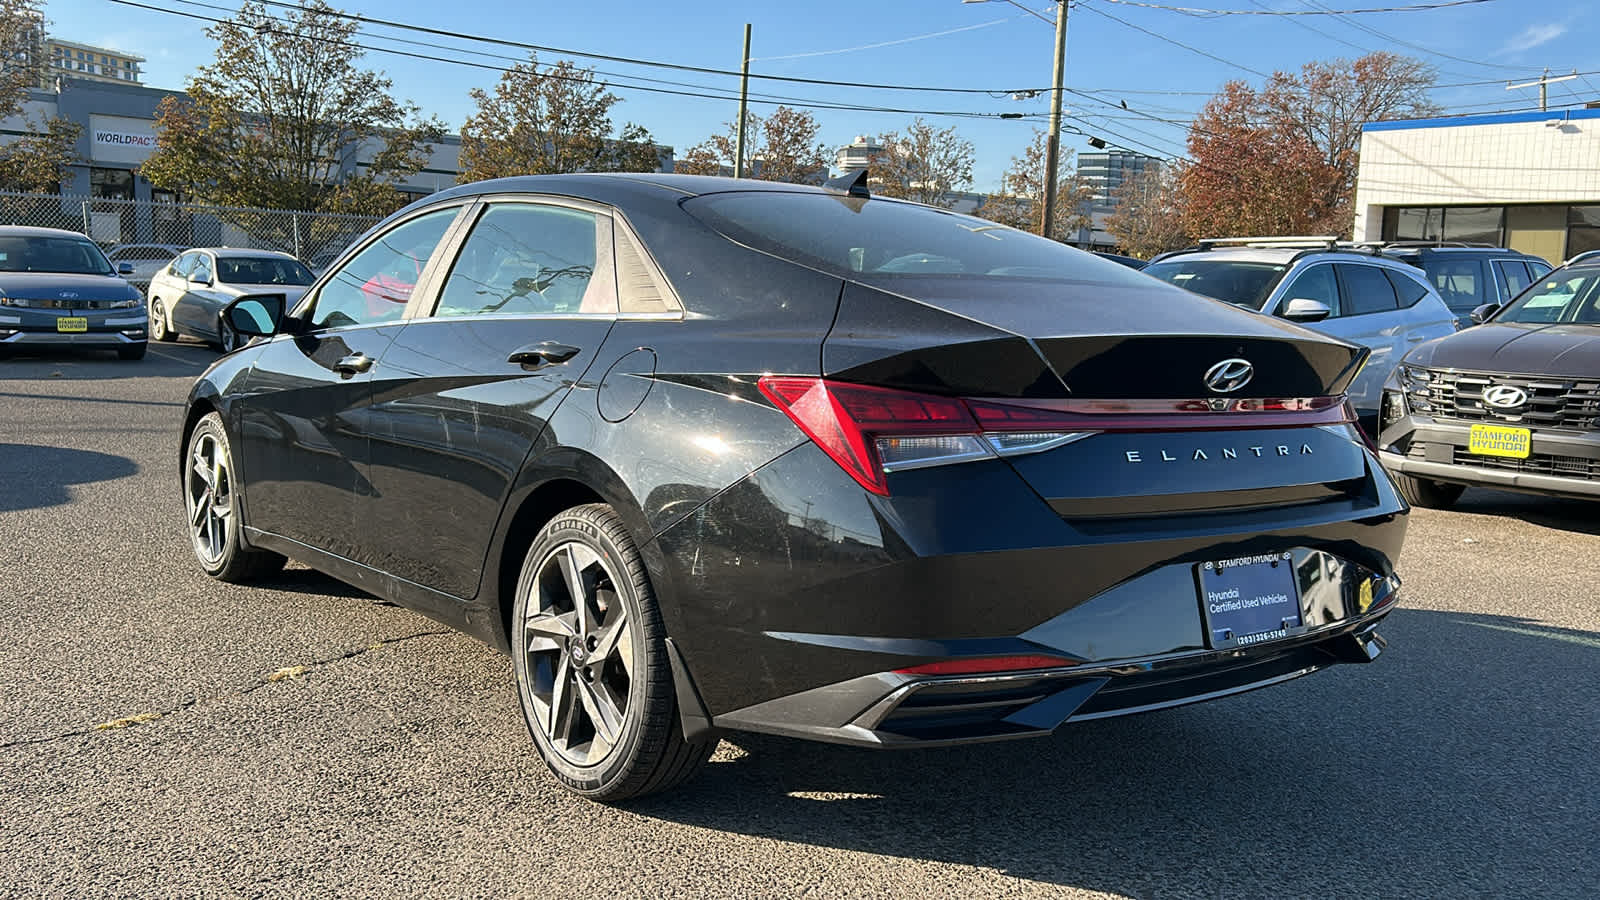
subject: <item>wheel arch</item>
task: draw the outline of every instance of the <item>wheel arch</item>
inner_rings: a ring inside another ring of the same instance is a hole
[[[509,652],[512,609],[515,599],[515,588],[525,554],[540,529],[563,510],[588,503],[606,503],[621,517],[643,558],[670,634],[676,618],[662,560],[641,505],[619,475],[607,464],[591,454],[569,447],[558,447],[529,458],[511,490],[480,579],[479,606],[496,618],[492,643],[504,652]]]

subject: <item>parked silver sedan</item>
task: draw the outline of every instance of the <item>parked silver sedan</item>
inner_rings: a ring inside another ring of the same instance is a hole
[[[315,279],[307,267],[291,255],[275,251],[225,248],[203,248],[186,251],[154,276],[148,290],[150,337],[159,341],[172,341],[183,335],[196,337],[229,352],[243,344],[238,335],[221,320],[220,311],[230,302],[244,295],[279,294],[289,306],[302,296]]]

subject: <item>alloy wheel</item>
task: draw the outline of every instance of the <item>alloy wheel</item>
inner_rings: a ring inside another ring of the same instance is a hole
[[[525,669],[533,720],[554,751],[570,764],[589,768],[603,761],[623,737],[637,664],[632,623],[618,591],[616,575],[603,558],[585,543],[570,541],[554,546],[539,563],[524,610],[524,659],[518,661]]]
[[[233,512],[233,495],[225,448],[214,434],[202,433],[195,440],[185,475],[187,507],[191,534],[196,552],[205,564],[212,566],[220,564],[227,549],[228,524]]]
[[[219,342],[223,352],[228,353],[237,349],[240,345],[239,337],[236,331],[224,320],[219,320]]]
[[[158,299],[151,301],[149,312],[148,311],[150,337],[157,341],[167,341],[169,333],[163,302]]]

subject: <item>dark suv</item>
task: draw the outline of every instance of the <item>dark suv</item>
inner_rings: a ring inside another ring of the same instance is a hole
[[[1385,388],[1379,440],[1381,458],[1410,502],[1425,507],[1447,507],[1470,485],[1600,500],[1600,258],[1566,266],[1545,276],[1506,307],[1485,306],[1472,314],[1482,325],[1418,346],[1407,355]]]
[[[1424,270],[1429,282],[1440,294],[1463,328],[1473,325],[1469,314],[1475,309],[1486,304],[1504,306],[1519,295],[1527,286],[1550,272],[1553,267],[1542,258],[1510,249],[1486,246],[1449,246],[1432,243],[1392,242],[1380,246],[1381,253]]]

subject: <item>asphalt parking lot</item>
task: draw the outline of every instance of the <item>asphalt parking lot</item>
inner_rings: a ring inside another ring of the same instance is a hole
[[[187,386],[215,354],[190,343],[155,347],[143,362],[67,355],[0,362],[0,682],[6,710],[0,733],[0,892],[10,896],[158,895],[537,896],[1329,896],[1600,896],[1600,507],[1470,490],[1457,512],[1416,511],[1402,568],[1408,593],[1383,630],[1390,650],[1373,666],[1346,666],[1270,690],[1174,711],[1070,727],[1047,739],[953,750],[877,753],[741,735],[725,741],[703,776],[678,793],[612,809],[572,798],[543,770],[521,726],[506,660],[473,640],[299,567],[249,589],[203,577],[189,552],[174,473],[176,431]]]

